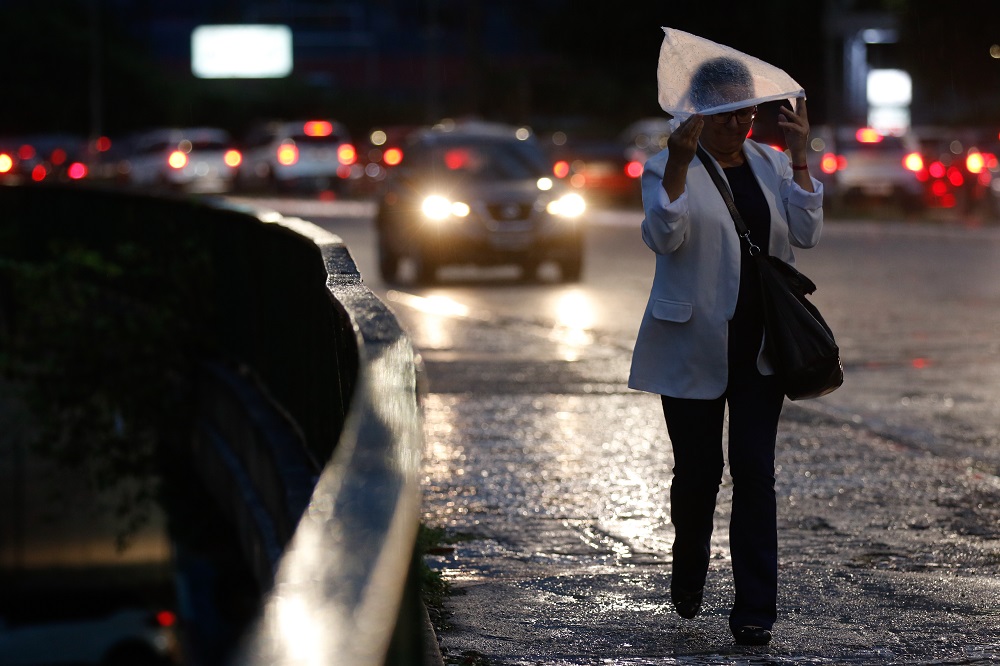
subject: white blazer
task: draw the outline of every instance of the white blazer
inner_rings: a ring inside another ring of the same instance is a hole
[[[643,242],[656,253],[656,265],[651,291],[634,348],[628,387],[677,398],[714,399],[722,396],[728,384],[728,323],[735,311],[740,279],[740,240],[725,202],[697,155],[689,166],[684,194],[671,203],[661,183],[669,151],[663,150],[646,161],[641,182],[645,216],[641,226]],[[818,242],[822,228],[823,185],[813,178],[814,193],[809,193],[794,183],[788,156],[774,149],[747,139],[743,152],[772,212],[767,249],[772,255],[794,264],[791,246],[808,249]],[[763,345],[757,364],[762,374],[773,374],[773,369],[763,353]],[[764,248],[763,239],[753,239],[756,244]]]

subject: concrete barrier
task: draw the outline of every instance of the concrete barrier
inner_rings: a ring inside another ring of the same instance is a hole
[[[209,322],[204,346],[217,352],[199,364],[193,450],[200,477],[231,525],[261,598],[256,619],[245,630],[229,660],[241,664],[419,664],[424,662],[423,623],[414,550],[419,521],[422,438],[418,358],[395,317],[364,284],[347,248],[339,238],[303,220],[196,201],[156,199],[105,191],[28,187],[0,189],[0,207],[11,227],[5,228],[25,258],[47,255],[52,235],[98,249],[127,244],[159,249],[147,258],[159,280],[153,289],[183,289],[194,315]],[[180,263],[187,285],[173,285]]]

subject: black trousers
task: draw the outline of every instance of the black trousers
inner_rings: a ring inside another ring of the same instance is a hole
[[[713,400],[680,399],[662,396],[663,409],[674,456],[673,477],[670,490],[671,520],[674,527],[672,590],[693,591],[703,588],[707,574],[716,500],[724,469],[723,434],[725,407],[729,407],[729,462],[733,485],[733,501],[730,528],[730,544],[735,590],[735,600],[729,619],[732,628],[755,625],[770,629],[777,615],[777,534],[774,468],[777,427],[783,403],[783,395],[775,380],[745,366],[731,369],[731,377],[725,395]]]

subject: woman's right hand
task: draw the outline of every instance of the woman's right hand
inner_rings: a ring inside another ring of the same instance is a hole
[[[694,114],[685,120],[673,131],[668,139],[669,160],[674,161],[676,157],[678,166],[690,164],[696,153],[699,138],[704,126],[704,117],[699,114]]]

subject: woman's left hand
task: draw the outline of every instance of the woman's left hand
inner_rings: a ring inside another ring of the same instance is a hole
[[[780,113],[778,119],[778,124],[783,130],[787,146],[791,154],[792,162],[802,164],[806,163],[808,145],[809,127],[805,98],[798,98],[796,102],[796,108],[794,112],[786,106],[779,107]]]

